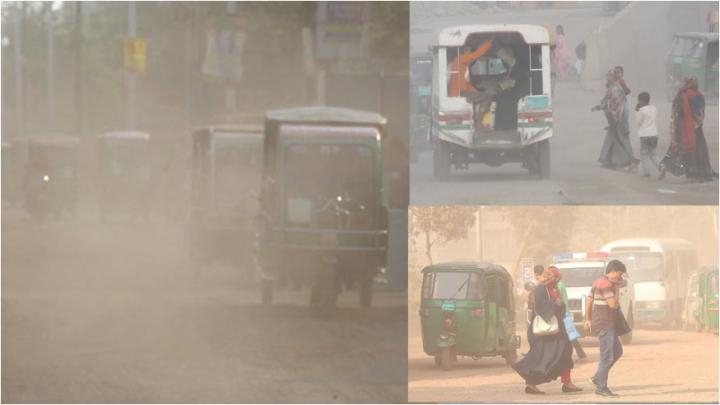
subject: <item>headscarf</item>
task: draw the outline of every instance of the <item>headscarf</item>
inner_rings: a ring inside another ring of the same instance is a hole
[[[560,278],[556,275],[560,273],[554,266],[550,266],[544,271],[543,276],[550,281],[545,285],[551,298],[554,299],[560,298],[560,293],[557,288],[557,282]]]

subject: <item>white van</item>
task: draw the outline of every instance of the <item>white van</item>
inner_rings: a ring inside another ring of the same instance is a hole
[[[567,288],[568,300],[568,305],[578,332],[584,335],[585,305],[594,281],[605,274],[606,265],[608,260],[608,254],[600,252],[562,253],[553,255],[553,265],[559,269],[562,275],[562,279]],[[629,284],[619,290],[619,305],[631,328],[633,327],[634,319],[631,311],[634,306],[634,297],[630,279],[626,278]],[[623,343],[628,344],[632,342],[632,332],[620,337]]]
[[[602,247],[601,251],[608,253],[610,259],[617,259],[625,264],[629,275],[633,281],[633,290],[635,297],[635,305],[633,309],[633,315],[636,322],[660,322],[667,327],[672,326],[679,327],[685,298],[687,282],[693,270],[697,268],[697,256],[695,247],[690,241],[679,239],[660,239],[639,238],[617,240],[609,243]]]
[[[433,59],[432,116],[430,140],[433,145],[434,175],[440,180],[448,179],[453,169],[467,169],[471,163],[483,163],[493,167],[510,162],[519,162],[536,178],[548,178],[550,171],[550,158],[549,139],[553,135],[549,35],[545,27],[532,25],[504,24],[500,25],[470,25],[449,27],[439,31],[437,43],[432,46]],[[492,46],[482,55],[467,64],[467,71],[464,78],[460,78],[459,64],[453,62],[460,59],[463,47],[477,50],[492,39]]]

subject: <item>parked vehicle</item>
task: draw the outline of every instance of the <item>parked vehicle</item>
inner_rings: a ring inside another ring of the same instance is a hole
[[[412,161],[415,161],[420,150],[424,148],[429,138],[430,123],[431,119],[432,75],[432,64],[433,58],[431,53],[427,52],[411,54],[411,96],[410,103],[411,123],[410,156]]]
[[[718,33],[700,32],[688,32],[675,35],[667,57],[666,66],[667,75],[666,80],[668,98],[672,100],[682,85],[683,77],[692,76],[698,80],[698,87],[706,97],[718,101]]]
[[[28,142],[28,157],[24,185],[24,201],[26,210],[38,221],[43,221],[52,216],[58,219],[65,213],[75,216],[77,193],[77,151],[79,144],[79,139],[75,137],[57,134],[31,137]]]
[[[230,264],[251,274],[255,268],[254,256],[257,227],[256,219],[259,214],[258,205],[262,164],[262,127],[257,125],[232,126],[228,125],[197,128],[192,134],[193,149],[192,158],[191,193],[191,204],[188,227],[189,252],[195,276],[199,277],[204,267],[214,262]]]
[[[445,369],[450,369],[457,356],[469,356],[476,359],[481,357],[502,356],[508,365],[513,364],[516,360],[521,337],[515,332],[515,314],[512,277],[504,267],[494,264],[470,262],[453,262],[430,265],[422,270],[423,278],[420,314],[424,352],[435,358],[435,364]]]
[[[118,213],[133,217],[139,215],[146,217],[150,208],[151,184],[151,170],[150,135],[144,132],[132,131],[113,131],[98,135],[98,175],[99,205],[101,214],[104,218],[110,215]]]
[[[697,257],[694,245],[689,241],[678,239],[639,239],[616,240],[605,245],[600,251],[608,253],[610,259],[618,259],[626,265],[629,277],[633,280],[632,284],[635,301],[633,312],[634,321],[638,323],[647,322],[660,322],[667,327],[674,326],[679,327],[686,293],[686,283],[692,271],[697,268]]]
[[[688,287],[682,319],[684,329],[688,330],[693,329],[697,331],[712,331],[718,334],[718,265],[707,266],[700,269],[692,275],[688,283]]]
[[[553,255],[553,265],[559,269],[562,275],[562,279],[567,288],[569,310],[577,330],[581,335],[585,335],[584,321],[585,317],[586,301],[595,280],[605,274],[606,267],[608,260],[608,254],[603,252],[580,252],[578,253],[561,253]],[[627,285],[619,289],[619,306],[625,316],[630,328],[634,326],[633,312],[634,308],[634,296],[632,282],[632,273],[630,272],[623,277],[627,281]],[[619,337],[627,345],[632,342],[632,332]]]
[[[548,178],[550,174],[550,139],[553,133],[550,49],[548,31],[542,26],[506,24],[502,25],[475,25],[448,27],[440,31],[437,42],[433,47],[433,81],[431,137],[434,153],[434,175],[441,180],[447,180],[454,169],[459,170],[467,169],[471,163],[483,163],[494,167],[511,162],[519,162],[536,178]],[[468,80],[478,92],[466,91],[450,87],[458,86],[460,73],[454,61],[461,55],[461,48],[468,46],[477,49],[488,40],[492,40],[492,46],[485,54],[468,65]],[[515,55],[512,66],[500,57],[509,53]]]
[[[261,195],[261,219],[259,239],[259,260],[262,283],[262,302],[272,304],[276,281],[286,279],[311,284],[310,304],[318,314],[329,314],[334,310],[339,292],[343,289],[359,288],[361,306],[371,305],[373,279],[386,262],[388,226],[388,211],[383,202],[382,175],[382,142],[386,119],[377,113],[330,107],[303,107],[291,109],[271,111],[266,114],[264,137],[264,156]]]

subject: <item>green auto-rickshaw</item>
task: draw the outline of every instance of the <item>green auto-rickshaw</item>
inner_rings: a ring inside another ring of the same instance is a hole
[[[199,277],[206,266],[216,262],[232,265],[248,273],[252,273],[254,269],[254,249],[260,187],[260,178],[262,163],[262,126],[251,125],[224,125],[200,127],[192,132],[192,144],[191,207],[188,217],[187,232],[190,258],[195,279]]]
[[[675,35],[667,59],[667,78],[667,94],[670,101],[674,97],[681,85],[684,77],[691,76],[697,78],[699,90],[708,98],[717,100],[718,96],[718,33],[710,33],[688,32]]]
[[[59,219],[63,213],[68,213],[75,218],[78,183],[77,178],[77,173],[79,138],[58,134],[32,136],[28,142],[27,166],[24,172],[24,202],[26,210],[37,220],[42,221],[51,216]]]
[[[311,288],[310,301],[312,309],[321,314],[329,314],[335,309],[338,294],[344,289],[355,289],[359,291],[361,307],[370,306],[374,278],[386,263],[388,216],[387,208],[383,201],[382,174],[382,139],[387,119],[377,113],[335,107],[302,107],[268,112],[265,121],[263,174],[260,204],[259,262],[263,304],[272,304],[275,281],[291,281],[298,285],[309,284]]]
[[[150,208],[151,180],[151,168],[150,135],[146,133],[137,131],[113,131],[98,135],[97,140],[99,162],[98,171],[99,208],[103,217],[115,213],[126,214],[132,216],[140,215],[146,217]]]
[[[683,323],[686,329],[694,329],[697,331],[709,331],[718,332],[719,313],[718,310],[718,266],[705,266],[692,275],[688,283],[689,290],[686,296],[685,310],[683,316]]]
[[[501,356],[505,359],[507,364],[513,364],[517,358],[517,350],[520,345],[520,336],[515,333],[515,315],[512,277],[504,267],[494,264],[470,262],[454,262],[431,265],[422,270],[423,278],[420,313],[422,329],[423,347],[425,353],[435,357],[435,364],[448,370],[457,356],[469,356],[475,359],[482,357]]]

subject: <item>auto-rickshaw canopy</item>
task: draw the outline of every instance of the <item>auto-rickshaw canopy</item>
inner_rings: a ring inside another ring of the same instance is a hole
[[[511,279],[510,273],[503,267],[499,265],[487,262],[457,261],[459,262],[450,262],[434,264],[426,267],[422,269],[422,273],[439,272],[475,272],[482,273],[489,276],[491,275],[502,276]]]
[[[31,136],[29,139],[29,143],[34,146],[64,147],[70,147],[70,148],[78,146],[80,141],[78,137],[71,136],[59,134],[43,134],[41,135]]]
[[[112,131],[110,132],[106,132],[99,135],[98,136],[99,139],[107,139],[130,140],[138,140],[149,141],[151,136],[147,133],[138,131]]]
[[[379,113],[346,108],[321,106],[312,106],[310,107],[303,107],[268,111],[265,116],[266,120],[266,131],[268,128],[268,123],[282,123],[344,125],[371,125],[381,128],[387,124],[387,119]]]

